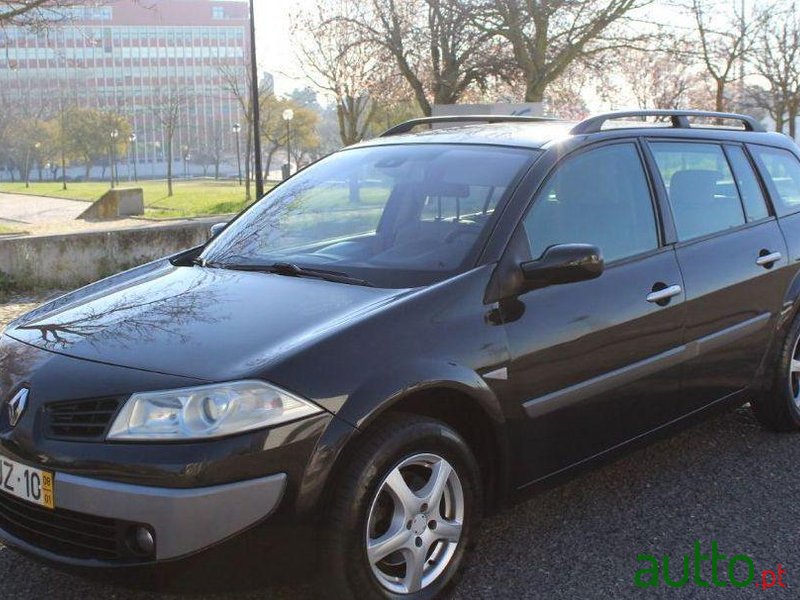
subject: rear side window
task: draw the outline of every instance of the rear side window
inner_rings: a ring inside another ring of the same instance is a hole
[[[714,144],[655,142],[651,146],[661,176],[667,191],[679,240],[685,241],[745,224],[745,215],[732,172],[721,146]]]
[[[777,215],[786,215],[800,210],[800,163],[793,153],[787,150],[757,146],[749,146],[762,172],[772,195]]]
[[[524,225],[530,244],[531,258],[538,258],[549,246],[566,243],[587,243],[597,245],[601,250],[606,261],[610,262],[655,249],[658,245],[657,229],[650,192],[637,149],[633,143],[621,143],[590,150],[567,158],[558,166],[539,194],[524,221]]]
[[[767,217],[769,213],[763,193],[751,165],[742,148],[738,146],[726,146],[726,152],[732,166],[738,189],[742,199],[746,216],[748,222],[756,221]]]

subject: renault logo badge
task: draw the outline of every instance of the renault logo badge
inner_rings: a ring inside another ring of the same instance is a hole
[[[8,412],[10,424],[12,427],[16,426],[23,414],[27,406],[29,392],[29,388],[21,388],[8,402]]]

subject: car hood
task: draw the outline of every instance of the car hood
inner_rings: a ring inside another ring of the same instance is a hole
[[[273,274],[194,267],[178,267],[164,261],[156,265],[105,280],[45,305],[11,324],[5,334],[28,344],[73,357],[161,373],[220,381],[255,375],[273,363],[395,300],[408,291],[381,289]]]

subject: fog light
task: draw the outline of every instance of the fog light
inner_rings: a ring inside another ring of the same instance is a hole
[[[136,528],[135,539],[137,548],[142,554],[151,555],[154,553],[155,547],[155,542],[153,534],[146,526],[139,526]]]

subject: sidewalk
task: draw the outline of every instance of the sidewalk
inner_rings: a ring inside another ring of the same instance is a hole
[[[34,236],[111,230],[144,228],[171,225],[198,220],[211,221],[227,221],[231,215],[220,215],[216,217],[204,217],[158,220],[139,218],[120,218],[111,220],[95,221],[76,220],[78,216],[90,206],[90,202],[50,197],[4,193],[0,193],[0,224],[19,230],[19,234],[28,234]]]

